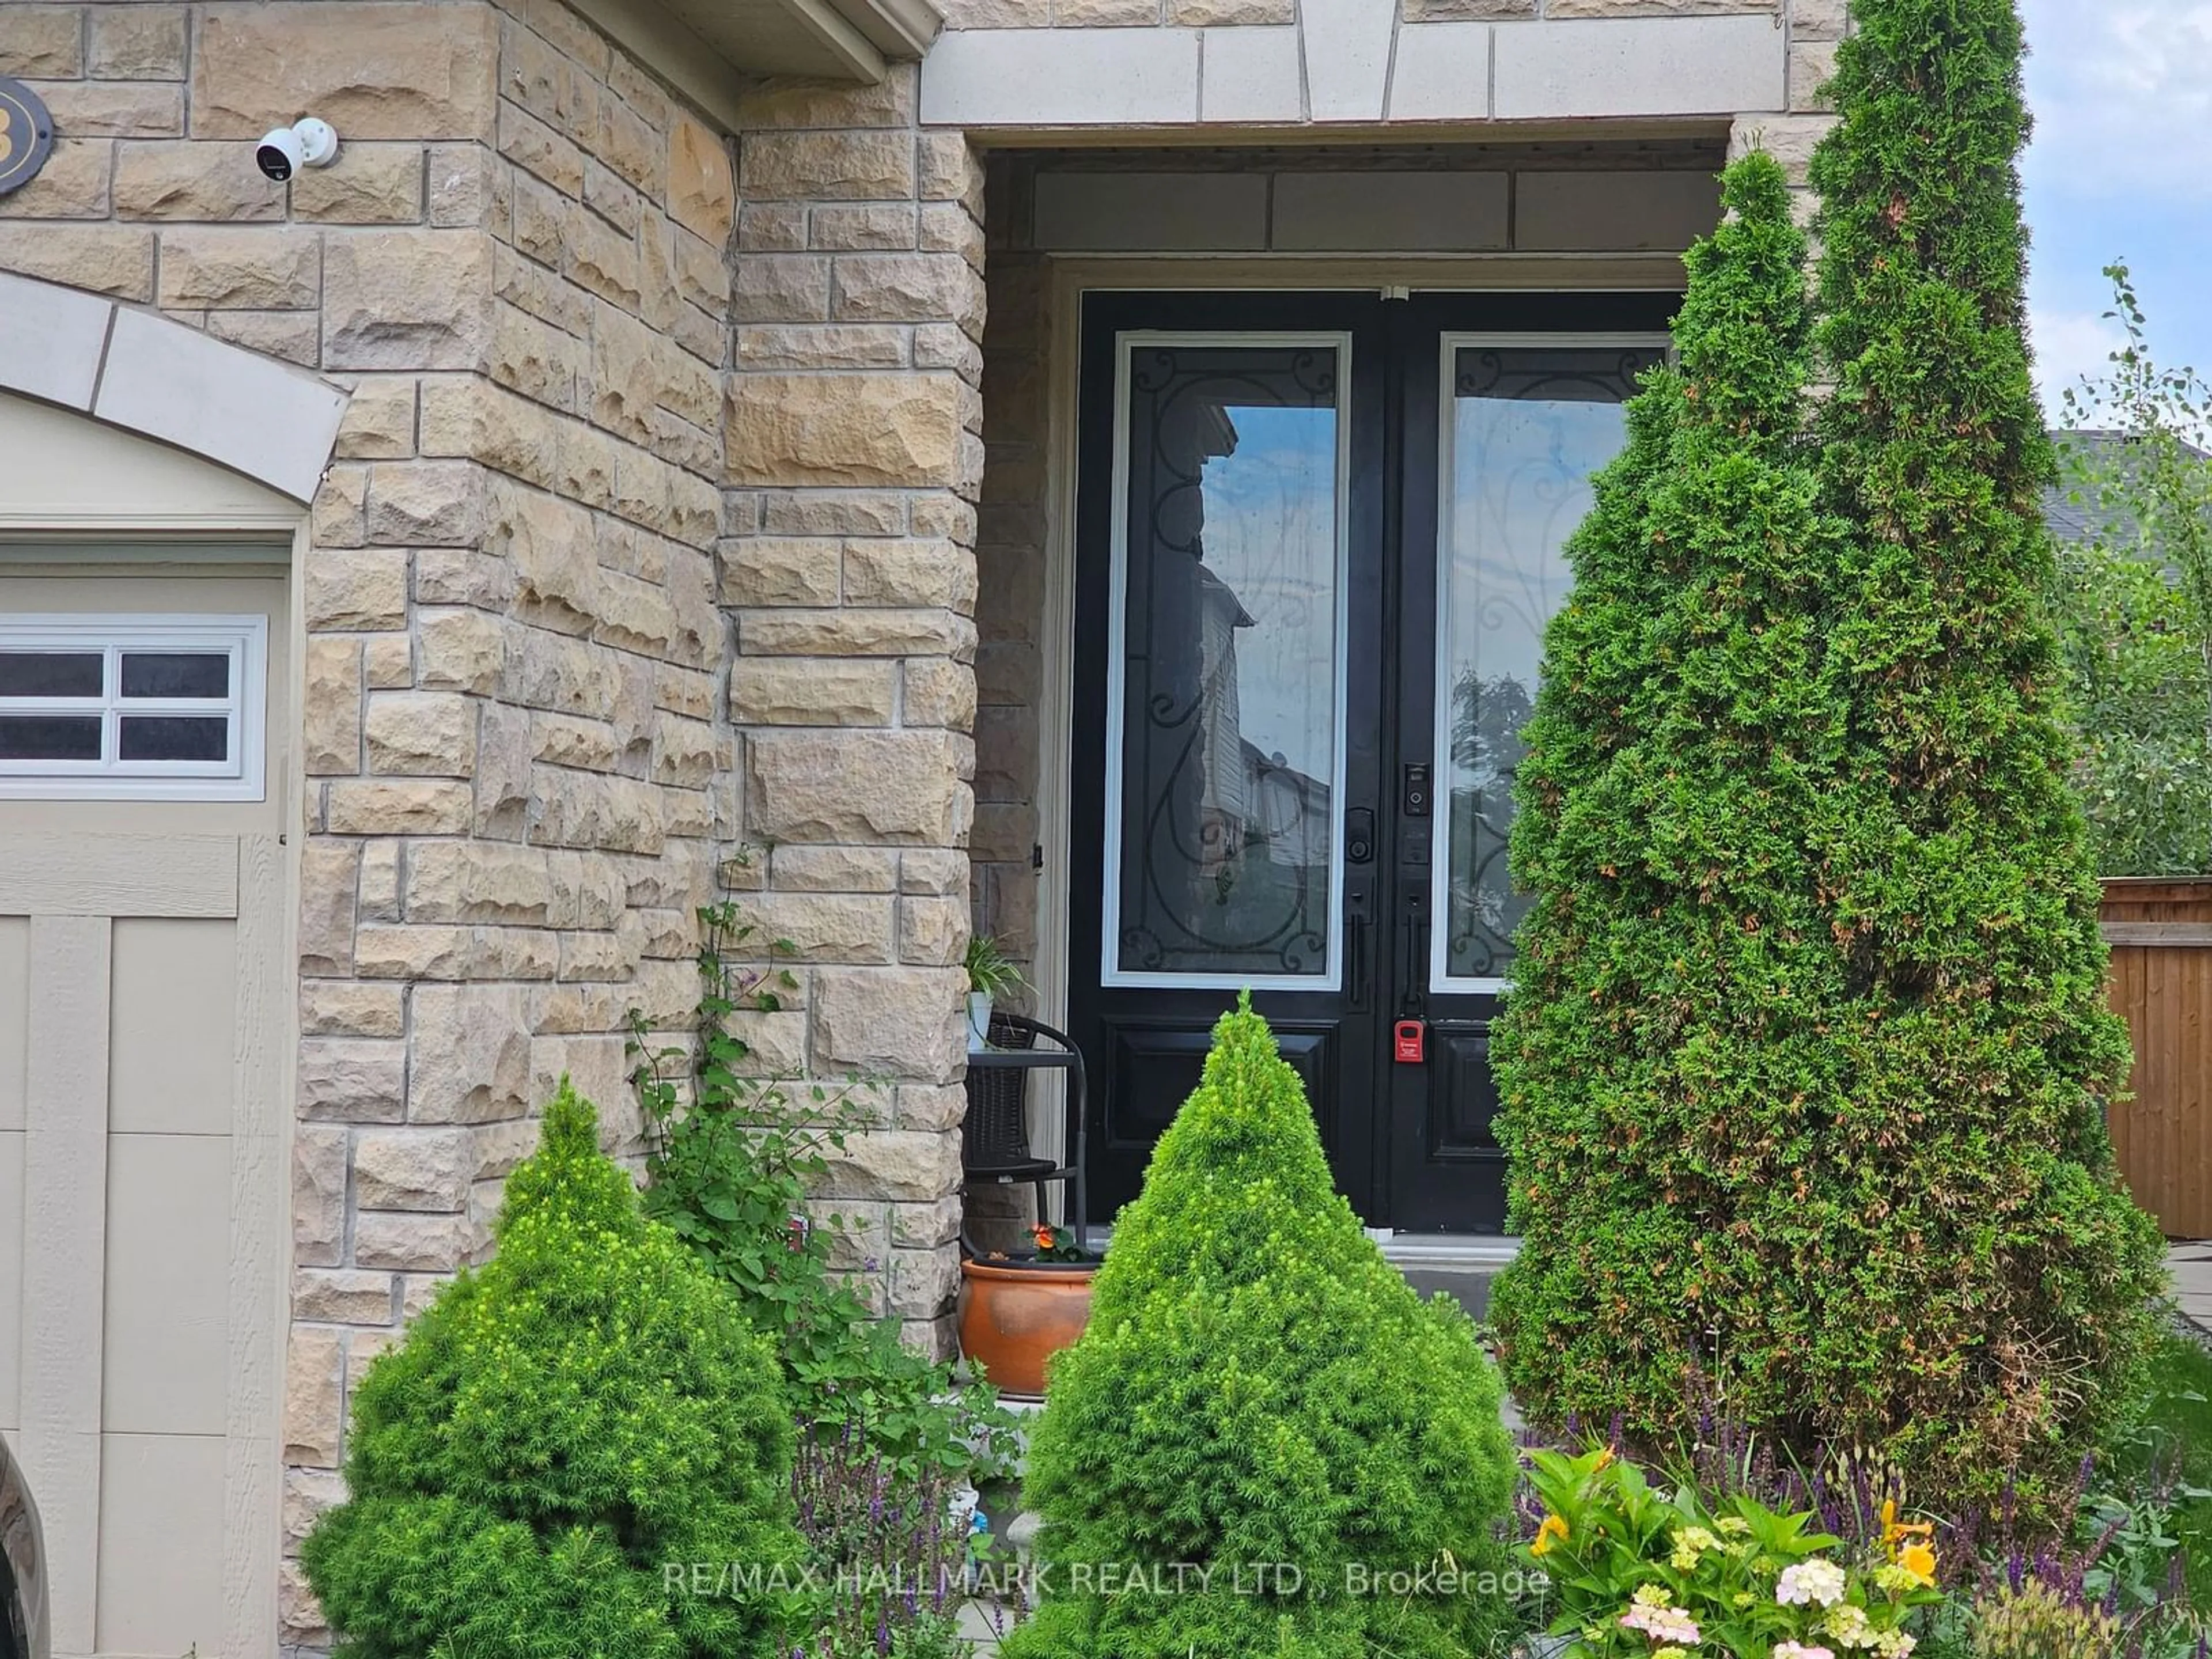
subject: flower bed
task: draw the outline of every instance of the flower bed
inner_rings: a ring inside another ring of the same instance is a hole
[[[1527,1554],[1551,1576],[1560,1608],[1552,1632],[1577,1637],[1577,1652],[1597,1656],[1684,1653],[1699,1647],[1748,1659],[1835,1659],[1838,1648],[1903,1659],[1918,1644],[1905,1626],[1916,1608],[1941,1601],[1929,1524],[1899,1521],[1893,1500],[1885,1504],[1883,1554],[1871,1564],[1850,1561],[1839,1535],[1815,1529],[1813,1512],[1785,1513],[1741,1494],[1710,1505],[1691,1488],[1671,1492],[1656,1486],[1637,1466],[1605,1447],[1578,1456],[1537,1451],[1530,1481],[1547,1508]]]

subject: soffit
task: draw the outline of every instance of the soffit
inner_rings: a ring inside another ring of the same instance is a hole
[[[943,16],[936,0],[574,0],[579,9],[699,103],[704,111],[735,130],[737,88],[742,78],[773,75],[859,82],[878,82],[893,62],[918,60],[942,27]]]

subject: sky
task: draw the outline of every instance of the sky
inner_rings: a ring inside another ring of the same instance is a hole
[[[2027,86],[2037,130],[2023,169],[2034,247],[2030,284],[2031,325],[2046,410],[2057,416],[2057,391],[2102,369],[2119,337],[2103,267],[2118,260],[2130,265],[2148,322],[2151,356],[2163,366],[2191,366],[2212,375],[2212,0],[2021,0],[2031,46]]]

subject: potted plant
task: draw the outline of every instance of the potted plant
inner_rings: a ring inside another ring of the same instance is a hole
[[[990,1020],[995,1000],[1000,995],[1020,989],[1024,983],[1018,967],[1006,954],[995,937],[980,932],[972,934],[963,959],[969,981],[968,1008],[969,1053],[981,1053],[989,1047]]]
[[[998,1251],[962,1261],[964,1291],[959,1314],[959,1339],[963,1353],[1001,1395],[1041,1397],[1045,1390],[1046,1361],[1080,1337],[1089,1319],[1092,1285],[1100,1261],[1079,1244],[1071,1229],[1041,1224],[1031,1230],[1036,1249],[1020,1256]]]

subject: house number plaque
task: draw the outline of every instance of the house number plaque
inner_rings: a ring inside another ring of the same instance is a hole
[[[0,76],[0,196],[6,195],[27,183],[39,173],[51,152],[53,141],[52,122],[47,108],[34,93],[14,79]]]

